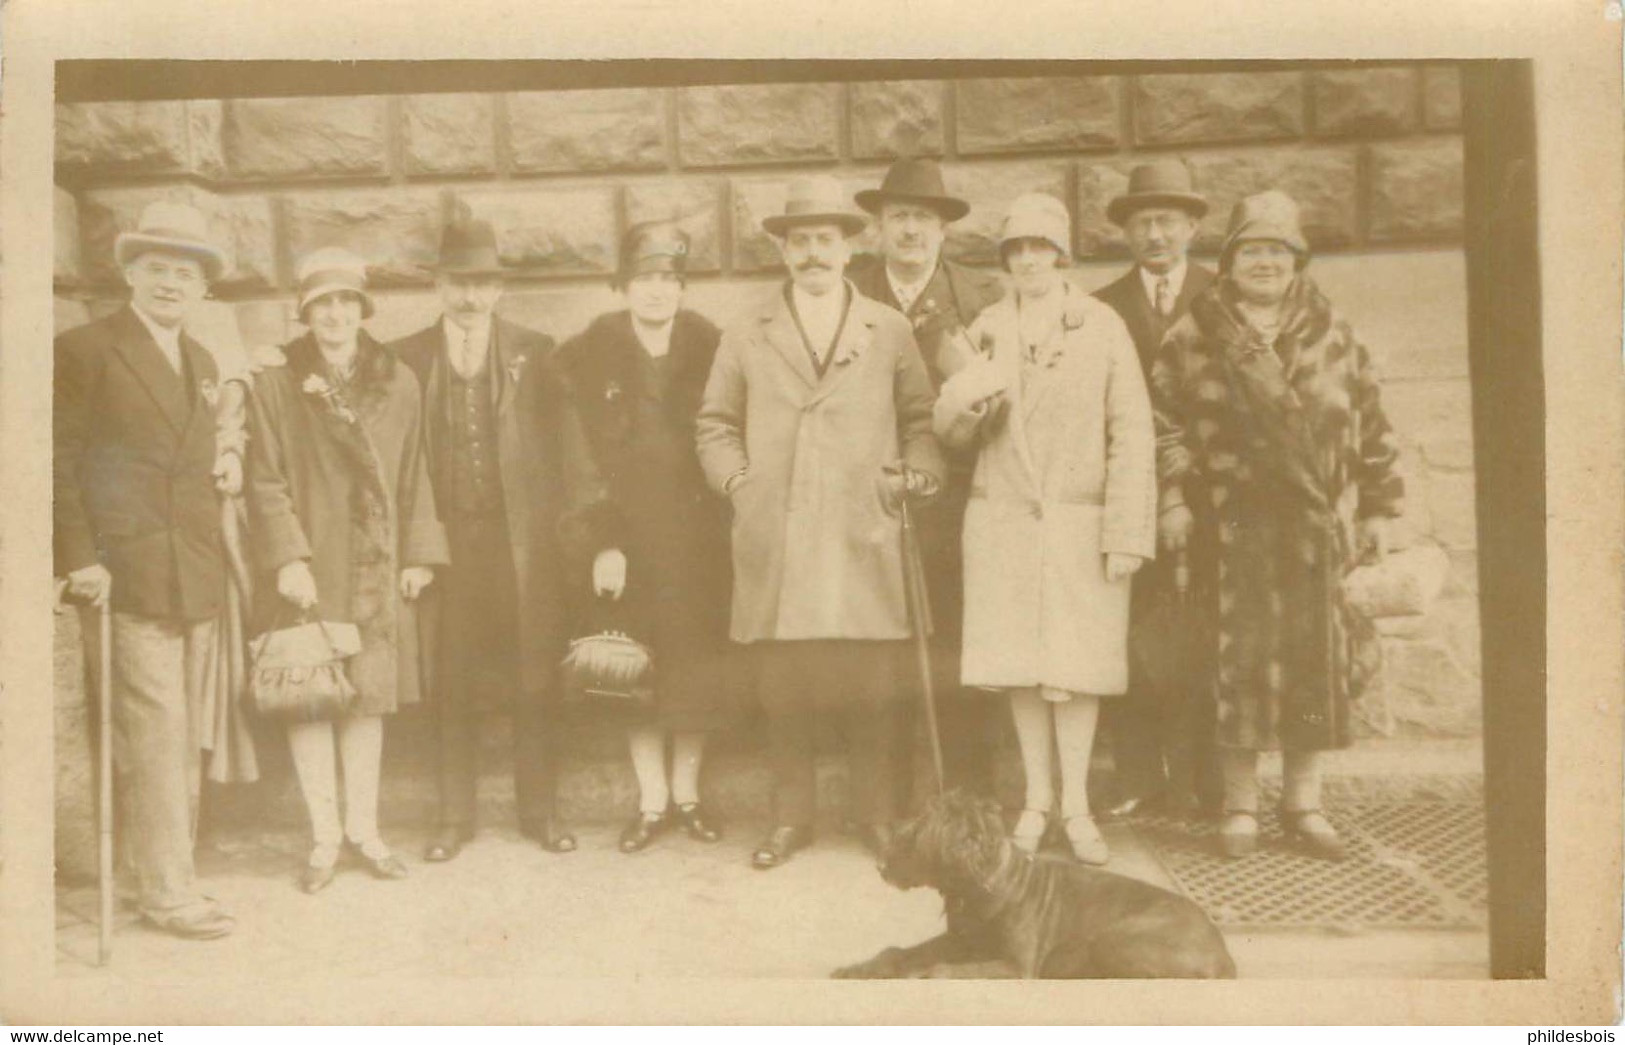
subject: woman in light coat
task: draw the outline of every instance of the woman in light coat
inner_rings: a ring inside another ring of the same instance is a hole
[[[1067,283],[1060,268],[1069,261],[1069,216],[1059,200],[1031,193],[1014,201],[1000,233],[1000,259],[1011,276],[1014,293],[982,312],[968,334],[981,355],[944,384],[934,415],[935,432],[950,447],[980,444],[963,533],[965,592],[963,684],[995,690],[1009,699],[1026,776],[1026,800],[1012,839],[1028,852],[1038,849],[1053,812],[1052,751],[1057,752],[1062,786],[1061,817],[1073,853],[1085,863],[1105,864],[1109,850],[1090,816],[1086,783],[1101,698],[1123,695],[1127,685],[1127,633],[1131,575],[1154,554],[1156,499],[1154,435],[1149,400],[1132,339],[1115,311]]]
[[[292,759],[309,814],[315,843],[298,884],[312,894],[332,881],[343,842],[348,841],[373,877],[398,880],[408,873],[378,834],[377,807],[384,716],[419,697],[416,597],[433,579],[433,567],[448,562],[445,534],[438,520],[425,462],[419,390],[413,373],[360,327],[373,310],[361,259],[341,249],[315,251],[300,265],[299,314],[311,331],[284,348],[284,360],[257,375],[250,413],[247,490],[254,555],[265,580],[255,584],[257,631],[289,625],[302,612],[312,620],[354,622],[361,635],[361,651],[345,663],[346,675],[359,693],[355,706],[341,720],[296,723],[288,728]],[[335,762],[343,764],[344,818],[340,825]]]

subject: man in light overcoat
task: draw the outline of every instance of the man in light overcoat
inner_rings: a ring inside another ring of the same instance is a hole
[[[939,487],[945,465],[931,430],[932,386],[908,322],[899,312],[861,296],[843,276],[851,251],[848,238],[866,225],[863,216],[851,211],[835,178],[801,178],[790,187],[785,212],[763,220],[765,231],[778,238],[790,277],[723,335],[698,416],[696,439],[707,481],[732,503],[734,582],[730,628],[732,640],[757,647],[760,696],[767,718],[773,775],[775,827],[752,857],[758,869],[776,868],[811,841],[815,809],[814,736],[818,710],[840,710],[848,727],[850,813],[867,844],[879,851],[889,839],[895,799],[893,754],[909,690],[899,686],[900,655],[910,634],[900,541],[900,510],[905,496],[927,497]]]

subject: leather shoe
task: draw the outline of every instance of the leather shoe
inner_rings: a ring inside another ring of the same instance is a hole
[[[1162,796],[1159,792],[1148,794],[1130,794],[1100,812],[1099,819],[1110,822],[1122,820],[1159,811],[1163,805]]]
[[[879,860],[885,860],[894,835],[891,825],[884,823],[874,823],[859,825],[855,833],[859,841]]]
[[[1289,811],[1284,809],[1281,814],[1283,832],[1288,843],[1311,856],[1332,861],[1343,861],[1348,855],[1346,844],[1326,818],[1317,810]]]
[[[303,893],[314,895],[327,887],[334,879],[336,872],[336,863],[317,866],[309,865],[302,869],[298,881],[298,886]]]
[[[458,856],[466,843],[472,839],[473,832],[470,828],[452,826],[441,828],[425,849],[422,858],[428,862],[447,862]]]
[[[409,877],[409,873],[405,865],[392,853],[387,852],[382,856],[374,857],[362,852],[358,851],[361,862],[373,877],[382,880],[400,880]]]
[[[773,869],[785,863],[795,851],[806,847],[812,840],[811,828],[786,825],[781,825],[774,829],[752,854],[752,866],[760,870]]]
[[[676,806],[675,816],[677,823],[682,826],[690,838],[707,843],[718,842],[722,837],[722,832],[698,802]]]
[[[640,812],[621,833],[618,846],[622,852],[630,854],[638,852],[648,847],[658,835],[665,832],[670,826],[670,815],[665,812],[658,813]]]
[[[203,902],[177,910],[161,912],[144,912],[145,918],[159,930],[184,939],[201,940],[216,939],[229,934],[235,927],[235,919],[211,903]]]
[[[526,823],[521,826],[521,834],[539,843],[542,848],[553,853],[568,853],[577,850],[577,839],[556,817],[548,817],[542,820]]]

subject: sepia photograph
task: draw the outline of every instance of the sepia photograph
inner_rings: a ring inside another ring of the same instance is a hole
[[[1547,980],[1554,891],[1549,872],[1546,430],[1536,62],[1437,53],[1402,58],[1132,59],[272,60],[63,58],[50,63],[49,314],[33,401],[50,462],[36,560],[53,578],[33,659],[50,771],[32,795],[51,920],[38,976],[74,993],[319,977],[341,998],[345,982],[684,981],[727,998],[809,981],[1227,980],[1359,996],[1361,985]],[[1618,781],[1594,824],[1617,874],[1595,908],[1618,943]],[[919,992],[904,1009],[870,1009],[860,1022],[938,1021]],[[1599,741],[1615,736],[1619,701],[1602,698]],[[1091,1020],[1077,1008],[1029,1014],[1039,1023]],[[601,1008],[587,1022],[639,1022],[639,1011]]]

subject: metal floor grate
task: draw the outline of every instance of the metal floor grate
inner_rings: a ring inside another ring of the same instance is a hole
[[[1378,928],[1476,928],[1484,926],[1487,891],[1482,808],[1477,803],[1361,801],[1329,807],[1326,813],[1348,843],[1349,859],[1335,864],[1284,848],[1277,817],[1262,813],[1260,850],[1245,859],[1230,860],[1218,855],[1216,823],[1191,824],[1174,818],[1146,817],[1132,821],[1136,832],[1146,839],[1180,888],[1224,928],[1318,928],[1355,931]]]

